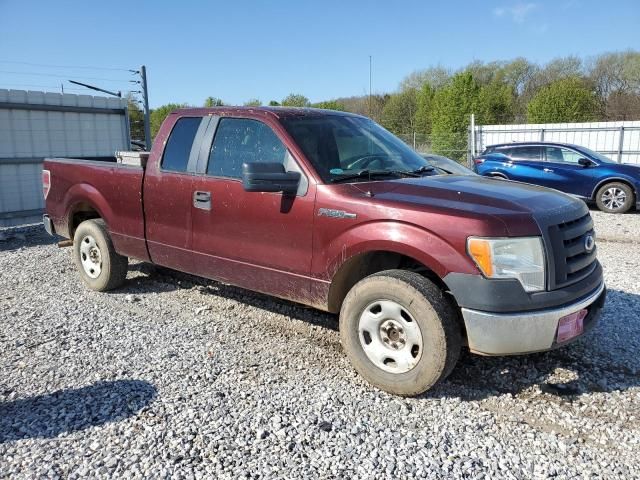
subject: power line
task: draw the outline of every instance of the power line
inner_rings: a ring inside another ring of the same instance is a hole
[[[68,78],[69,74],[65,75],[30,72],[8,71],[0,70],[0,73],[5,74],[23,75],[30,76],[42,76],[60,78]],[[129,80],[119,79],[113,79],[97,77],[83,77],[84,79],[91,80],[95,80],[112,82],[123,83],[129,83]]]
[[[119,71],[129,71],[130,69],[123,68],[107,67],[81,66],[59,65],[43,64],[27,62],[17,61],[0,60],[0,63],[12,64],[32,66],[38,67],[51,68],[57,68],[80,69],[98,70]]]

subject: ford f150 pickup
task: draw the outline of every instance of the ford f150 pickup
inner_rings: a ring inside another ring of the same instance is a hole
[[[554,349],[579,337],[596,323],[606,298],[602,269],[597,259],[593,223],[585,203],[562,193],[540,187],[473,176],[444,174],[371,119],[346,113],[309,109],[219,107],[208,109],[185,109],[170,113],[157,135],[151,151],[136,162],[69,159],[46,159],[43,172],[43,188],[46,201],[45,227],[49,233],[72,239],[74,258],[86,286],[99,292],[122,286],[130,257],[338,313],[341,342],[355,369],[374,386],[399,395],[414,395],[427,390],[450,374],[463,347],[483,355],[521,354]]]

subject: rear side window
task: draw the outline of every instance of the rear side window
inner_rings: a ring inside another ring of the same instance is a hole
[[[520,147],[511,149],[511,157],[515,160],[533,161],[537,161],[541,160],[541,147],[530,146],[532,147]]]
[[[186,172],[190,154],[194,140],[202,119],[201,117],[183,117],[178,120],[174,126],[168,139],[164,152],[161,165],[163,170],[178,172]]]
[[[241,178],[242,163],[263,162],[275,162],[287,165],[288,152],[286,148],[269,126],[261,122],[255,120],[235,118],[222,118],[219,122],[210,153],[207,171],[207,175],[235,178]]]

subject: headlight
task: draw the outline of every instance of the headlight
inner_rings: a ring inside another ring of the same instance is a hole
[[[505,238],[497,239],[473,237],[469,237],[467,243],[468,253],[485,276],[489,278],[515,278],[519,280],[525,291],[530,292],[541,291],[545,289],[545,266],[543,245],[540,237]]]

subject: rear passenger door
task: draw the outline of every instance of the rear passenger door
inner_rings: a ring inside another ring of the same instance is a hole
[[[146,171],[143,191],[146,234],[147,243],[151,260],[155,263],[179,270],[194,273],[193,258],[190,253],[192,236],[191,229],[191,222],[193,179],[204,134],[210,121],[210,117],[185,117],[177,118],[167,138],[156,138],[154,145],[164,145],[161,160],[149,166]]]
[[[504,171],[510,179],[535,184],[539,184],[543,172],[544,166],[542,155],[542,150],[540,146],[514,146],[507,149],[507,154],[511,161],[506,163]]]
[[[199,275],[228,282],[243,287],[293,300],[308,302],[312,249],[313,216],[315,199],[315,186],[309,183],[305,174],[279,136],[269,125],[259,120],[246,118],[223,117],[212,121],[217,123],[204,172],[194,179],[193,196],[207,198],[210,203],[200,204],[194,201],[192,212],[193,224],[193,248]],[[241,179],[242,165],[246,162],[282,162],[286,170],[301,172],[301,180],[297,195],[284,195],[280,192],[245,192]]]

